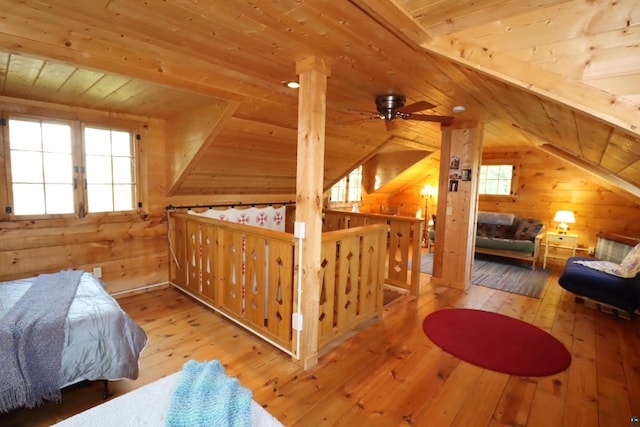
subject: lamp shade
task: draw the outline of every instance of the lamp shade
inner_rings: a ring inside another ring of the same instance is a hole
[[[575,217],[572,211],[560,210],[558,211],[557,211],[554,217],[553,221],[557,222],[566,223],[575,223]]]

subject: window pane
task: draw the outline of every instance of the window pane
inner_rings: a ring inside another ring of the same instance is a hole
[[[509,165],[504,165],[500,167],[499,174],[499,178],[502,179],[506,179],[510,180],[512,176],[512,167]]]
[[[499,183],[498,194],[503,195],[509,195],[511,191],[511,182],[509,181],[502,181]]]
[[[72,159],[70,154],[61,154],[45,153],[44,158],[44,181],[47,183],[72,183]]]
[[[498,194],[498,182],[496,181],[488,181],[484,184],[486,184],[485,188],[487,194]]]
[[[46,214],[68,214],[73,213],[73,185],[69,184],[46,184]]]
[[[18,149],[23,150],[40,151],[42,147],[41,138],[41,129],[39,121],[29,121],[10,119],[9,124],[10,150]]]
[[[91,212],[108,212],[113,211],[112,186],[110,185],[105,185],[95,184],[93,185],[88,185],[88,210]]]
[[[88,183],[93,184],[112,184],[112,170],[111,157],[103,156],[88,156],[86,158],[86,178]]]
[[[480,177],[479,190],[481,194],[504,195],[507,196],[511,194],[512,179],[513,169],[512,165],[482,165],[480,169]]]
[[[114,208],[116,211],[125,210],[133,210],[132,185],[114,185]]]
[[[116,131],[112,131],[112,155],[118,156],[132,157],[131,148],[131,137],[130,133],[126,132]]]
[[[113,182],[123,184],[130,184],[133,182],[132,175],[132,159],[124,157],[113,157]]]
[[[21,151],[11,150],[11,169],[12,179],[14,183],[43,183],[43,177],[42,156],[41,152]]]
[[[111,156],[111,131],[106,129],[99,129],[86,127],[85,130],[85,155],[104,155]]]
[[[42,124],[43,146],[43,151],[55,153],[64,153],[71,154],[71,131],[70,126],[65,124],[45,123]]]
[[[30,215],[45,214],[45,207],[44,188],[43,184],[13,184],[13,196],[14,202],[13,209],[15,215]]]
[[[135,201],[135,160],[132,136],[130,132],[92,128],[86,127],[85,132],[86,176],[87,182],[88,212],[100,212],[124,210],[134,210]]]

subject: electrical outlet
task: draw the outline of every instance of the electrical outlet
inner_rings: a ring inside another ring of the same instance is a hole
[[[97,278],[101,278],[102,276],[102,268],[100,267],[94,267],[93,270],[93,275]]]
[[[588,253],[589,255],[593,255],[595,252],[595,248],[593,247],[589,247],[588,249]]]

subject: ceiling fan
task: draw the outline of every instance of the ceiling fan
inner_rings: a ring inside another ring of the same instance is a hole
[[[375,100],[378,114],[376,117],[384,120],[388,122],[400,118],[406,120],[416,120],[442,123],[446,125],[450,124],[454,121],[454,117],[450,116],[415,114],[416,112],[435,108],[436,106],[426,101],[420,101],[405,106],[406,100],[405,96],[394,94],[388,95],[378,95]]]

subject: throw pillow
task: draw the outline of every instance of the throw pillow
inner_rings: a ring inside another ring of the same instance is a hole
[[[528,218],[530,219],[524,219],[519,223],[518,228],[515,235],[515,239],[520,240],[529,240],[534,241],[536,236],[542,229],[543,225],[540,220],[534,219]]]
[[[623,260],[621,264],[617,264],[609,261],[596,260],[592,261],[574,261],[574,263],[580,264],[586,267],[601,271],[613,275],[623,278],[634,278],[640,271],[640,243],[631,250]]]
[[[620,265],[620,271],[624,276],[621,277],[635,277],[638,272],[640,272],[640,244],[638,244],[629,252],[623,260]]]
[[[620,265],[609,261],[598,260],[590,261],[577,260],[573,262],[589,268],[620,277],[619,273]]]

